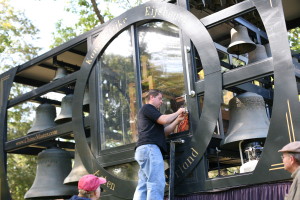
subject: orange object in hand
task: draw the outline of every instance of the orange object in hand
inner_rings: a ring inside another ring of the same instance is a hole
[[[184,131],[189,130],[189,119],[188,114],[186,114],[183,120],[177,125],[176,132],[180,132]]]

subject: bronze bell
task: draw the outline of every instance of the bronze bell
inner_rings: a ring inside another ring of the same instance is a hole
[[[84,166],[78,153],[75,147],[75,152],[74,165],[71,171],[68,176],[64,179],[64,184],[71,185],[77,185],[78,182],[81,177],[85,175],[89,174],[85,167]]]
[[[245,26],[239,25],[231,29],[231,42],[227,49],[227,52],[231,54],[234,54],[239,55],[247,53],[254,50],[256,47],[255,43],[251,40],[248,34],[247,28]]]
[[[248,64],[249,64],[268,58],[267,52],[266,51],[265,46],[261,45],[262,44],[257,44],[256,47],[256,49],[248,53]]]
[[[64,96],[61,102],[61,111],[59,115],[55,118],[55,122],[59,124],[60,124],[71,121],[72,119],[72,106],[73,94],[69,94],[69,95]]]
[[[68,174],[71,170],[71,157],[70,153],[64,150],[55,147],[48,149],[44,150],[38,154],[37,163],[37,167],[36,176],[32,186],[25,194],[25,199],[51,199],[64,198],[68,198],[73,195],[78,193],[78,190],[76,186],[71,186],[63,184],[64,179]]]
[[[40,105],[39,105],[36,110],[36,115],[35,120],[32,127],[28,130],[27,134],[29,134],[47,129],[55,126],[56,125],[54,121],[54,120],[56,116],[56,111],[55,106],[45,103]]]
[[[58,67],[56,71],[55,78],[54,76],[53,81],[61,78],[67,75],[67,70],[63,67]]]
[[[226,149],[230,149],[239,150],[239,142],[242,141],[249,140],[246,142],[255,141],[259,141],[264,140],[267,136],[268,131],[269,127],[269,119],[266,113],[265,103],[262,96],[251,92],[247,92],[232,98],[229,103],[230,117],[229,125],[227,133],[224,138],[221,142],[221,147]]]

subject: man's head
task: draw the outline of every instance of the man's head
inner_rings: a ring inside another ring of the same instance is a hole
[[[80,196],[85,197],[96,199],[98,199],[100,198],[101,188],[100,190],[100,185],[106,183],[106,179],[99,177],[98,177],[94,175],[91,174],[81,177],[78,183],[78,187],[79,193]]]
[[[286,145],[281,149],[277,152],[281,152],[283,153],[282,158],[284,165],[284,169],[292,173],[300,166],[300,141],[295,141],[297,142],[292,142]]]
[[[162,97],[162,92],[158,90],[154,89],[150,89],[152,90],[149,90],[145,98],[147,103],[151,104],[157,108],[158,109],[159,109],[163,102]]]

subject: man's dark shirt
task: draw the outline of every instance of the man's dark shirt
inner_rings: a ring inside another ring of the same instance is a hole
[[[136,145],[136,147],[147,144],[156,144],[160,149],[163,155],[167,152],[167,149],[164,131],[164,126],[156,122],[158,118],[162,115],[152,104],[145,104],[140,110],[138,114],[138,141]]]

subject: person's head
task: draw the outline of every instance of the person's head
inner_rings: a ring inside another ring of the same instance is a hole
[[[163,103],[162,96],[162,92],[156,89],[152,89],[148,91],[146,96],[145,99],[147,103],[151,104],[157,108],[159,108],[162,104]]]
[[[101,190],[100,185],[106,183],[106,179],[104,178],[98,177],[94,175],[90,174],[84,176],[79,179],[78,186],[79,196],[94,199],[98,199],[100,198]]]
[[[284,169],[292,173],[300,166],[300,141],[295,141],[297,142],[292,142],[286,145],[281,149],[277,152],[281,152],[283,153],[282,158],[284,166]]]

